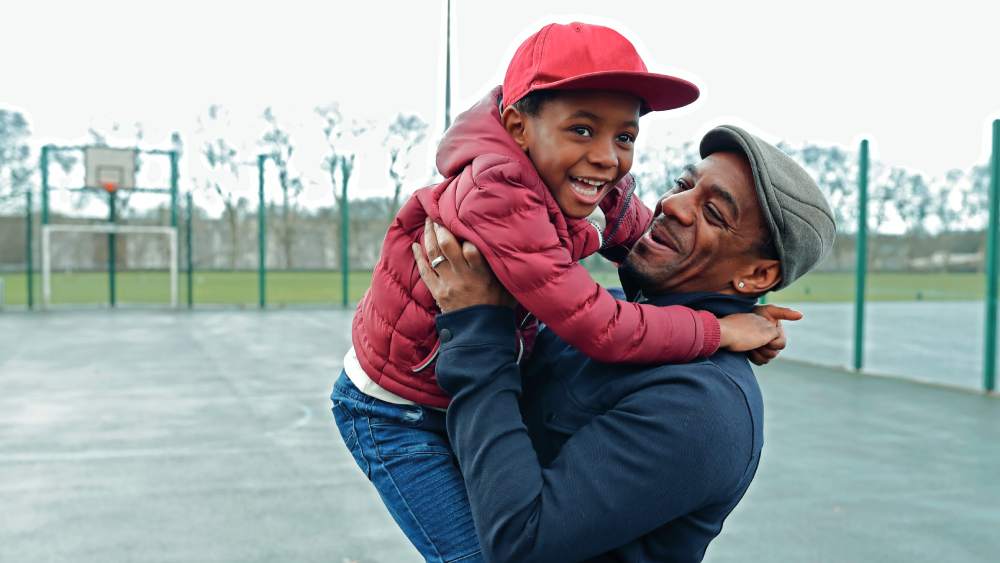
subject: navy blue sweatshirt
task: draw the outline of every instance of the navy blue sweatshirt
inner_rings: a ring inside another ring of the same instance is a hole
[[[442,344],[436,370],[439,384],[453,396],[447,415],[447,430],[466,482],[473,516],[485,558],[493,562],[646,561],[701,561],[709,542],[720,533],[722,524],[747,490],[758,465],[762,444],[763,407],[760,391],[745,355],[721,351],[709,358],[685,364],[648,366],[603,364],[589,359],[547,330],[541,332],[523,374],[516,363],[517,345],[513,310],[498,307],[477,306],[438,316],[437,326]],[[751,310],[754,302],[740,297],[704,293],[664,295],[647,300],[655,305],[682,305],[723,315]]]

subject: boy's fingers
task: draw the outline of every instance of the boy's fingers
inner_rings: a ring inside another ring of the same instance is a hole
[[[759,308],[758,312],[763,315],[774,320],[789,320],[793,321],[802,319],[803,315],[801,312],[790,308],[772,305],[766,305]]]

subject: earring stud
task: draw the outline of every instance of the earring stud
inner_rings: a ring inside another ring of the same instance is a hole
[[[738,284],[738,288],[742,289],[745,287],[745,283],[742,281],[741,280]]]

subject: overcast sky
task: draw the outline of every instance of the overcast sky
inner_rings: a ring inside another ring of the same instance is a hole
[[[965,168],[988,159],[988,123],[1000,115],[1000,69],[996,3],[953,0],[946,2],[779,1],[729,2],[508,0],[504,2],[453,1],[453,114],[463,110],[499,82],[516,45],[546,22],[579,20],[614,26],[636,44],[651,70],[681,75],[700,85],[703,97],[690,108],[644,117],[638,148],[694,140],[712,124],[736,121],[774,140],[855,146],[864,134],[872,139],[875,158],[940,176],[948,168]],[[199,174],[197,118],[213,103],[229,108],[233,126],[231,138],[250,160],[264,125],[259,116],[266,105],[290,128],[300,153],[295,164],[318,194],[326,191],[318,167],[324,151],[319,123],[312,111],[318,105],[338,101],[345,115],[385,125],[396,112],[416,113],[432,124],[431,142],[439,138],[443,124],[445,0],[322,2],[129,1],[39,2],[0,0],[3,28],[0,34],[0,106],[25,112],[37,141],[64,143],[87,141],[86,129],[143,123],[146,147],[168,148],[170,132],[179,131],[186,142],[185,177]],[[351,184],[357,195],[387,193],[385,154],[378,148],[385,132],[378,129],[361,141],[357,181]],[[418,153],[412,188],[429,177],[432,150]]]

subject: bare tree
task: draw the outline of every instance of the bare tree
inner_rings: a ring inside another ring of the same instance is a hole
[[[383,143],[389,149],[389,165],[388,172],[394,183],[394,192],[389,212],[388,220],[391,222],[399,208],[402,189],[411,163],[412,150],[425,139],[428,126],[421,118],[415,115],[398,114],[395,119],[389,126],[388,131]]]
[[[684,175],[684,166],[696,164],[700,159],[697,146],[691,142],[686,142],[678,146],[670,145],[641,152],[632,171],[637,181],[636,195],[646,202],[651,203],[673,188],[677,179]]]
[[[239,166],[236,149],[225,140],[224,133],[230,126],[228,114],[220,105],[210,105],[205,119],[199,118],[199,130],[209,136],[202,146],[202,154],[209,167],[209,177],[204,179],[203,184],[204,190],[215,194],[222,201],[224,208],[224,216],[229,232],[229,268],[235,270],[238,264],[240,234],[239,205],[241,200],[230,186],[239,180]]]
[[[288,132],[281,128],[271,108],[267,107],[262,116],[270,128],[262,135],[261,144],[278,169],[280,187],[282,191],[282,227],[278,234],[284,253],[285,268],[290,269],[293,265],[292,250],[295,234],[291,219],[291,208],[302,191],[304,186],[300,178],[290,172],[290,160],[295,150]]]
[[[370,123],[353,120],[347,125],[337,103],[333,103],[318,107],[314,110],[322,119],[324,136],[329,150],[322,163],[322,167],[328,174],[337,212],[341,211],[343,205],[349,204],[349,199],[345,202],[342,193],[346,194],[354,168],[356,155],[355,143],[372,127]],[[335,232],[333,237],[337,242],[338,254],[342,245],[339,232]],[[333,224],[334,231],[338,231],[340,213],[336,213],[337,219]]]
[[[323,158],[322,167],[329,175],[334,200],[337,208],[341,205],[337,178],[339,167],[341,144],[340,142],[343,136],[343,117],[339,109],[339,105],[334,102],[325,106],[316,107],[315,111],[323,121],[323,132],[328,148],[328,154]]]
[[[30,182],[35,168],[30,161],[31,152],[27,140],[30,135],[30,129],[27,121],[21,113],[14,111],[0,109],[0,205],[19,200],[30,188]]]

